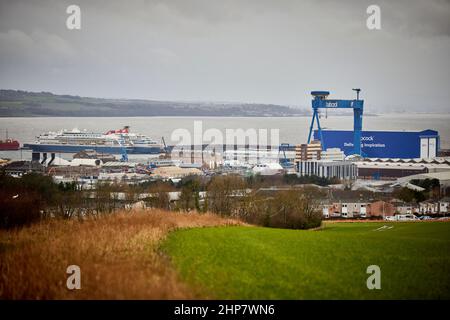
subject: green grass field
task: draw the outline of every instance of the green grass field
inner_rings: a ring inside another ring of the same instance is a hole
[[[223,299],[433,299],[450,299],[450,223],[440,222],[416,223],[384,223],[342,223],[326,224],[322,230],[312,231],[274,229],[257,227],[224,227],[189,229],[172,232],[161,248],[171,257],[172,261],[184,280],[205,297]],[[381,269],[381,290],[368,290],[365,283],[370,275],[365,272],[369,265],[378,265]],[[374,230],[385,225],[394,227],[380,231]]]

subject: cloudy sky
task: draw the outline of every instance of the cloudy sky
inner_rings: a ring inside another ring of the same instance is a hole
[[[310,90],[329,90],[340,98],[354,97],[351,88],[361,87],[368,109],[373,111],[404,110],[450,112],[450,0],[401,1],[361,0],[350,1],[230,0],[202,0],[94,1],[68,0],[12,1],[0,0],[0,88],[40,91],[98,97],[158,99],[163,100],[259,102],[304,106],[310,106]],[[66,25],[66,7],[75,3],[81,7],[81,30],[67,30]],[[369,30],[366,26],[367,8],[372,3],[381,7],[381,30]]]

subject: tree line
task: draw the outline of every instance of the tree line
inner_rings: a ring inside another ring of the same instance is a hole
[[[291,186],[300,182],[290,177],[269,178],[265,177],[252,177],[246,178],[236,175],[218,175],[208,178],[193,176],[184,178],[176,185],[170,182],[157,181],[141,185],[128,185],[121,183],[98,183],[95,190],[83,190],[75,183],[54,183],[51,177],[33,173],[19,178],[13,178],[4,174],[0,175],[0,228],[12,228],[30,224],[45,218],[57,218],[68,219],[112,213],[119,209],[128,208],[133,204],[142,201],[146,207],[188,212],[208,212],[227,217],[237,218],[250,223],[270,227],[301,229],[320,227],[322,215],[318,206],[317,200],[321,194],[319,190],[312,187],[294,188],[260,191],[266,185],[278,185]],[[170,191],[178,191],[176,200],[170,198]],[[145,193],[147,197],[140,197]]]

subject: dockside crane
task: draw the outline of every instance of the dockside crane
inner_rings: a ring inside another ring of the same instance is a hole
[[[362,120],[364,100],[359,100],[359,94],[362,89],[351,89],[356,92],[357,96],[356,99],[351,100],[333,99],[328,99],[330,92],[328,91],[312,91],[311,94],[314,98],[312,101],[313,114],[308,137],[308,143],[310,143],[314,126],[314,122],[317,121],[317,127],[320,140],[321,140],[322,150],[326,150],[326,141],[324,141],[319,119],[319,109],[353,109],[354,117],[353,144],[354,145],[353,154],[362,155],[361,148]]]
[[[287,158],[286,151],[287,151],[292,147],[290,144],[286,143],[281,143],[279,146],[278,156],[280,164],[285,169],[294,167],[294,164]],[[280,159],[280,155],[281,151],[283,154],[283,158]]]
[[[120,161],[123,162],[128,162],[128,155],[127,150],[126,148],[124,139],[122,134],[120,134],[120,136],[118,140],[120,147],[121,153],[121,157]]]
[[[165,141],[164,137],[163,135],[161,139],[164,146],[164,152],[167,156],[169,152],[169,151]]]

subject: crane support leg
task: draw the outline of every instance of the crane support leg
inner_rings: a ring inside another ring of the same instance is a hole
[[[354,109],[354,142],[353,140],[354,146],[354,154],[362,155],[361,154],[361,147],[362,141],[361,143],[362,123],[362,116],[363,110],[361,109]]]
[[[316,116],[317,111],[315,110],[314,109],[309,130],[309,133],[307,143],[309,144],[311,142],[311,138],[314,125],[314,123]]]
[[[308,138],[308,144],[311,143],[311,139],[313,131],[314,125],[315,120],[317,123],[318,132],[319,138],[322,144],[322,148],[324,149],[324,143],[322,135],[322,131],[319,118],[319,112],[316,110],[314,110],[313,115],[310,126]]]

